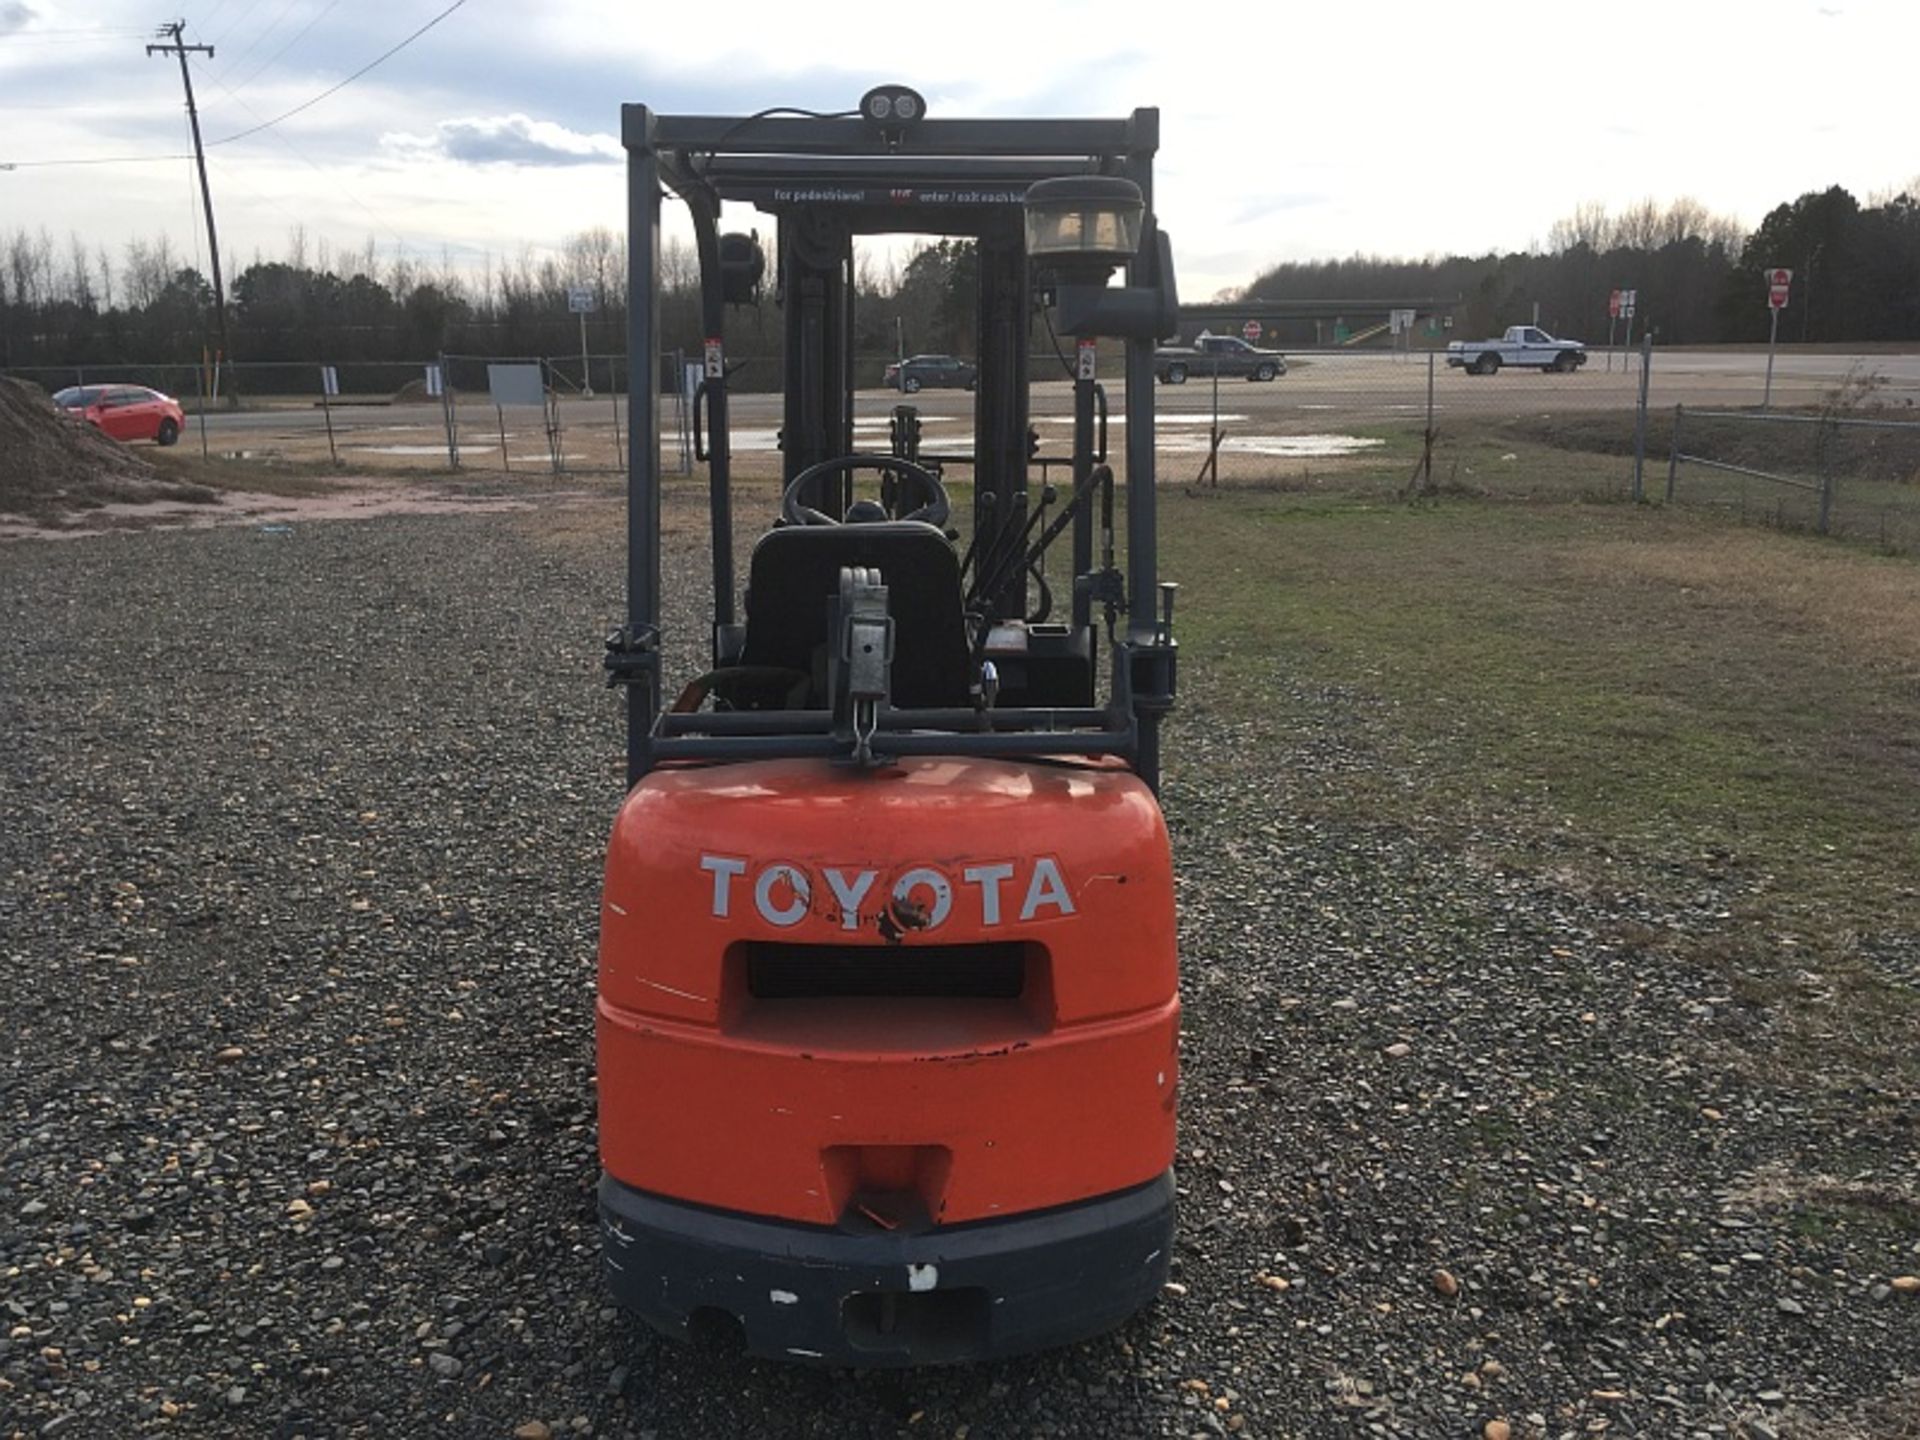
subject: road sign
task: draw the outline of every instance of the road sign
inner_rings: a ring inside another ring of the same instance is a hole
[[[1610,319],[1616,319],[1620,317],[1622,300],[1622,292],[1617,288],[1610,291],[1608,308]]]
[[[597,300],[591,287],[577,286],[568,289],[568,306],[571,313],[583,314],[592,313],[597,310]]]
[[[544,378],[540,364],[489,363],[487,367],[490,400],[498,407],[516,406],[541,407],[545,404]]]
[[[1097,357],[1096,342],[1092,339],[1080,339],[1077,345],[1077,359],[1076,378],[1080,380],[1092,380],[1096,378],[1097,368]]]
[[[1412,309],[1392,309],[1389,319],[1391,334],[1398,335],[1409,333],[1413,328],[1416,318],[1416,311]]]
[[[708,337],[704,345],[704,363],[705,379],[718,380],[724,378],[725,370],[723,344],[719,337]]]
[[[437,364],[430,364],[425,367],[424,379],[428,396],[437,398],[443,396],[443,381],[441,367]]]
[[[1620,313],[1621,317],[1630,319],[1634,317],[1637,303],[1637,289],[1624,289],[1618,292],[1621,303]]]
[[[1785,308],[1789,301],[1792,270],[1784,268],[1772,268],[1767,271],[1768,297],[1769,308],[1775,311]]]
[[[321,373],[323,396],[331,398],[339,396],[340,392],[338,375],[336,367],[330,365],[321,367]]]
[[[1242,333],[1248,344],[1257,343],[1263,333],[1263,328],[1259,320],[1248,320],[1243,327]]]

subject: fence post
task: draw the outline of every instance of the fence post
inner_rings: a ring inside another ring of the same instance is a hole
[[[1834,485],[1832,465],[1829,452],[1829,444],[1821,443],[1815,448],[1819,458],[1820,476],[1818,523],[1818,533],[1823,536],[1828,535]],[[1838,434],[1837,425],[1832,429],[1836,439]]]
[[[1422,484],[1428,488],[1432,487],[1432,464],[1435,435],[1434,414],[1435,352],[1429,351],[1427,357],[1426,419],[1423,441],[1422,472]]]
[[[1683,404],[1676,404],[1671,437],[1670,454],[1665,499],[1669,503],[1674,502],[1680,450],[1682,419],[1684,410]]]
[[[1636,429],[1632,497],[1636,503],[1644,499],[1643,479],[1650,375],[1651,335],[1647,334],[1642,338],[1639,398]]]
[[[553,472],[556,476],[564,473],[564,442],[563,425],[560,408],[560,396],[556,386],[547,385],[546,407],[548,424],[548,440]],[[542,363],[548,377],[558,377],[559,372],[549,359],[543,357]]]
[[[206,418],[207,404],[206,386],[202,369],[196,365],[194,369],[196,384],[197,407],[203,462],[209,461]]]
[[[616,458],[616,467],[624,470],[624,451],[621,438],[621,406],[618,373],[618,356],[609,356],[609,380],[608,393],[613,415],[614,443]]]
[[[686,386],[686,355],[684,349],[675,349],[674,356],[675,391],[679,399],[679,420],[680,472],[688,477],[694,474],[695,462],[692,434],[693,418],[692,411],[693,399]]]
[[[322,405],[330,456],[330,462],[334,467],[339,465],[334,431],[331,420],[330,398],[326,371],[328,367],[322,365]]]
[[[447,354],[443,351],[438,354],[438,368],[440,377],[441,405],[446,432],[450,470],[458,470],[460,466],[458,450],[453,391]]]

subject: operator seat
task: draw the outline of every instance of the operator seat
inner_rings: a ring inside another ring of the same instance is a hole
[[[746,596],[746,632],[739,664],[745,667],[774,667],[812,676],[811,705],[824,709],[829,599],[838,594],[841,569],[852,565],[877,568],[887,586],[896,639],[891,675],[892,705],[901,708],[959,707],[969,704],[969,650],[958,558],[948,537],[932,524],[907,520],[876,523],[782,526],[763,535],[752,552]]]

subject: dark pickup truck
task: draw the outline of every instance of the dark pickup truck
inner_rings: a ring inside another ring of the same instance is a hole
[[[1155,352],[1155,368],[1158,379],[1165,384],[1183,384],[1190,376],[1210,377],[1216,373],[1222,376],[1241,376],[1253,381],[1269,381],[1287,373],[1286,360],[1281,352],[1258,348],[1240,338],[1202,334],[1191,347],[1177,346],[1157,348]]]

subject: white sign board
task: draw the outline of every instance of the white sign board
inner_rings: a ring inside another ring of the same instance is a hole
[[[591,287],[577,286],[568,289],[568,306],[571,313],[583,314],[594,313],[597,309],[597,300]]]
[[[1413,329],[1416,317],[1415,309],[1395,309],[1390,312],[1390,328],[1392,334],[1397,335],[1408,333]]]
[[[1624,289],[1619,292],[1621,301],[1620,314],[1623,318],[1634,318],[1637,302],[1637,289]]]
[[[426,391],[429,397],[437,398],[442,396],[444,392],[442,369],[437,363],[425,366],[424,375]]]
[[[541,366],[537,364],[488,364],[489,399],[498,407],[517,406],[542,407],[545,403],[545,392]]]
[[[1091,339],[1081,339],[1077,345],[1077,355],[1076,378],[1080,380],[1092,380],[1096,378],[1097,354],[1096,343]]]
[[[321,375],[323,396],[331,398],[340,395],[337,367],[329,366],[321,366]]]
[[[709,337],[704,344],[704,364],[705,378],[715,380],[723,379],[725,372],[723,343],[719,337]]]

